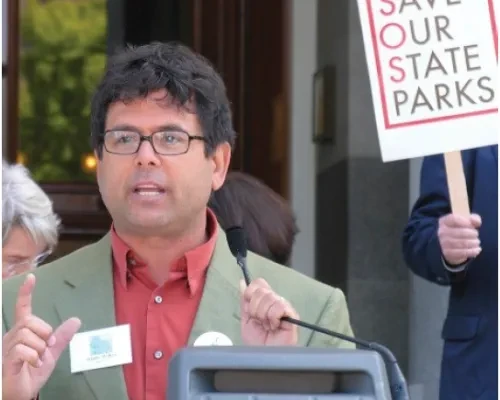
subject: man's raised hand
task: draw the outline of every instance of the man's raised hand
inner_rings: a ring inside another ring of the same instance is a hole
[[[32,313],[32,295],[35,285],[35,275],[28,274],[18,293],[15,311],[15,323],[11,330],[6,333],[3,338],[2,367],[2,399],[7,400],[29,400],[35,398],[52,373],[60,356],[80,327],[82,322],[77,318],[70,318],[62,324],[54,331],[52,327]]]

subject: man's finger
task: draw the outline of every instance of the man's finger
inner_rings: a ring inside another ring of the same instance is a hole
[[[470,218],[469,217],[465,217],[461,215],[455,214],[449,214],[444,217],[442,217],[442,220],[443,224],[449,227],[461,227],[466,228],[471,226]]]
[[[466,250],[466,254],[468,259],[470,258],[474,258],[478,256],[481,252],[483,250],[479,247],[475,248],[469,249]]]
[[[282,298],[278,298],[269,311],[268,317],[274,329],[276,329],[280,327],[284,329],[289,329],[293,328],[293,324],[285,321],[280,321],[284,317],[288,317],[296,319],[299,319],[299,316],[291,305],[286,299]]]
[[[482,221],[481,217],[477,214],[471,214],[470,217],[470,221],[472,224],[474,228],[478,229],[482,225]]]
[[[19,290],[15,308],[15,314],[16,322],[32,314],[32,296],[33,290],[35,286],[35,276],[32,274],[28,274],[25,279]]]
[[[454,264],[465,262],[467,259],[471,259],[477,257],[481,252],[481,248],[472,248],[470,249],[450,249],[446,250],[443,254],[444,257],[449,263]]]
[[[9,348],[13,346],[13,343],[18,343],[18,338],[20,334],[22,335],[22,330],[29,330],[45,342],[49,346],[51,346],[54,339],[52,336],[52,327],[44,321],[37,317],[33,315],[24,318],[20,321],[10,330],[3,336],[2,340],[2,344],[3,348]]]
[[[37,351],[23,344],[16,344],[13,348],[9,350],[6,356],[7,363],[11,365],[12,370],[12,374],[18,374],[21,370],[24,364],[24,363],[28,363],[32,366],[36,368],[41,367],[42,363],[38,354]]]
[[[249,308],[248,308],[250,316],[257,319],[263,319],[262,314],[259,318],[259,308],[262,308],[262,304],[266,302],[266,299],[272,298],[272,292],[268,289],[260,287],[256,289],[249,302]]]
[[[281,318],[288,315],[285,314],[286,306],[280,299],[276,299],[270,307],[267,314],[267,318],[272,329],[275,330],[279,328],[281,324]]]
[[[250,315],[259,320],[265,323],[268,318],[268,313],[270,308],[276,300],[276,295],[270,291],[261,296],[257,303],[255,304],[254,309],[250,311]],[[262,289],[265,290],[267,289]]]
[[[81,321],[77,318],[71,318],[67,320],[56,329],[53,335],[55,339],[55,341],[49,349],[52,353],[53,358],[57,361],[60,356],[64,350],[68,345],[81,326]]]
[[[460,239],[450,238],[448,239],[444,239],[442,242],[444,250],[445,249],[461,249],[465,250],[469,249],[478,248],[480,247],[480,243],[479,239]]]
[[[51,338],[53,331],[52,327],[47,323],[41,319],[33,315],[25,317],[16,323],[14,327],[9,333],[9,337],[13,337],[17,336],[17,332],[22,329],[26,328],[33,332],[45,341],[49,342]]]
[[[262,278],[258,278],[254,280],[250,283],[250,284],[244,291],[243,295],[245,300],[250,301],[253,296],[256,290],[258,290],[262,288],[266,289],[270,289],[270,285],[263,279]]]
[[[478,239],[479,235],[479,233],[476,229],[472,228],[447,228],[446,231],[446,236],[456,239]]]
[[[47,342],[38,336],[32,331],[27,328],[23,328],[18,331],[18,334],[14,340],[14,343],[10,345],[22,344],[36,351],[39,355],[41,357],[44,353],[47,347]]]

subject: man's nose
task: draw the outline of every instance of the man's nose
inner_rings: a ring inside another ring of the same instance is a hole
[[[148,140],[142,140],[139,147],[136,158],[137,165],[145,166],[146,165],[153,165],[151,166],[159,165],[160,159],[159,161],[159,156],[154,150],[152,143]]]

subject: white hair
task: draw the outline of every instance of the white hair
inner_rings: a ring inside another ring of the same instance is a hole
[[[25,229],[32,237],[36,243],[45,243],[49,249],[53,249],[57,245],[59,234],[60,219],[53,211],[52,201],[36,182],[32,179],[28,170],[22,164],[9,165],[3,161],[2,166],[2,241],[4,245],[12,228],[19,226]]]

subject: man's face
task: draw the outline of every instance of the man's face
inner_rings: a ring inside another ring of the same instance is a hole
[[[97,166],[97,178],[101,194],[117,228],[124,229],[139,235],[151,236],[182,232],[198,219],[203,217],[211,191],[216,190],[223,184],[229,164],[231,151],[228,143],[222,144],[207,158],[204,151],[204,142],[200,140],[192,140],[186,153],[178,155],[157,155],[149,142],[142,141],[137,153],[128,155],[112,154],[103,149],[103,155]],[[145,136],[169,130],[182,130],[193,136],[203,136],[197,115],[168,102],[165,91],[160,91],[127,103],[117,102],[109,106],[104,131],[116,130],[137,132]]]

